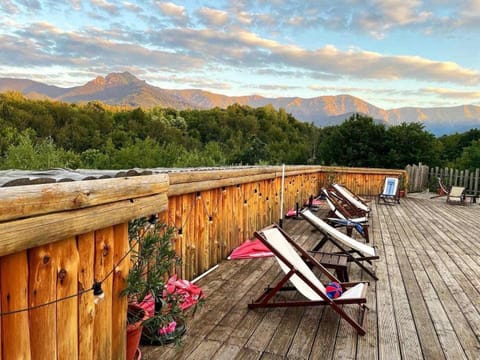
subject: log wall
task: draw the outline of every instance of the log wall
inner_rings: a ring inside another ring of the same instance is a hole
[[[282,167],[275,166],[241,169],[190,171],[125,178],[0,188],[0,359],[124,359],[125,353],[126,298],[120,296],[128,270],[128,220],[157,213],[162,221],[177,228],[174,247],[183,260],[180,276],[192,279],[224,259],[238,245],[252,236],[253,232],[280,219],[280,208]],[[305,202],[310,195],[317,195],[322,187],[333,181],[342,183],[361,195],[375,195],[380,192],[385,176],[398,176],[406,172],[395,170],[334,168],[314,166],[286,166],[283,212]],[[95,281],[101,281],[106,300],[96,305],[91,289]]]

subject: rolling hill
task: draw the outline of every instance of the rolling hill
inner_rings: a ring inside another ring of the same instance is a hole
[[[235,103],[256,107],[264,106],[270,104],[276,108],[283,108],[301,121],[311,122],[319,126],[337,125],[354,113],[362,113],[389,124],[395,125],[404,122],[423,122],[427,129],[437,135],[447,134],[455,132],[462,132],[475,127],[480,127],[480,107],[471,105],[429,108],[407,107],[388,110],[384,110],[358,98],[349,95],[323,96],[308,99],[295,97],[268,98],[255,95],[249,96],[231,97],[196,89],[188,90],[172,90],[155,87],[127,72],[110,74],[105,77],[100,76],[81,86],[66,88],[57,87],[26,79],[0,78],[0,92],[13,91],[19,91],[27,97],[35,99],[48,99],[74,103],[86,102],[96,100],[112,105],[124,105],[130,107],[150,108],[155,106],[170,107],[178,109],[207,109],[217,107],[224,108]]]

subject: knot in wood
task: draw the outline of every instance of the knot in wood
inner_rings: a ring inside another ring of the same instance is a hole
[[[67,271],[65,269],[61,269],[58,274],[58,279],[59,277],[60,282],[64,282],[62,281],[66,278],[67,274]]]
[[[78,207],[82,206],[84,204],[88,201],[88,197],[89,193],[88,192],[86,193],[79,193],[75,198],[73,201],[74,205]]]
[[[102,253],[104,257],[108,255],[109,253],[110,248],[109,245],[106,244],[103,246]]]
[[[46,265],[50,262],[50,256],[46,255],[43,257],[43,264]]]

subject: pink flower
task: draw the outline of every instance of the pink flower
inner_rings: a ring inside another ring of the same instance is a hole
[[[159,329],[159,335],[166,335],[174,332],[177,324],[175,321],[173,321],[166,326]]]

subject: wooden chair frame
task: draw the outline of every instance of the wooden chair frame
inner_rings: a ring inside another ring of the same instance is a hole
[[[345,320],[361,335],[365,335],[366,332],[364,328],[365,313],[369,309],[366,305],[366,293],[368,286],[368,282],[354,282],[342,283],[332,274],[294,241],[286,232],[277,225],[274,224],[259,231],[255,232],[255,236],[267,246],[275,256],[278,261],[283,263],[289,269],[278,283],[273,287],[268,287],[258,298],[248,305],[249,308],[295,307],[302,306],[329,306]],[[351,288],[360,284],[363,284],[361,296],[355,298],[341,299],[330,299],[325,292],[309,280],[305,273],[296,268],[293,263],[283,256],[279,250],[270,244],[264,232],[270,229],[274,229],[278,230],[287,243],[292,247],[303,262],[311,268],[316,268],[330,280],[340,283],[343,289]],[[317,301],[309,300],[295,300],[273,301],[273,299],[280,291],[298,291],[297,287],[285,286],[288,281],[291,280],[294,275],[298,276],[302,281],[322,299]],[[340,305],[346,304],[358,304],[360,309],[358,321],[346,313]]]
[[[307,209],[304,209],[299,212],[300,216],[307,221],[317,230],[323,234],[323,238],[316,244],[312,251],[318,251],[329,241],[339,250],[338,254],[344,254],[348,256],[348,261],[353,262],[356,264],[374,279],[378,281],[378,278],[373,271],[364,265],[363,262],[366,262],[372,265],[372,260],[379,260],[379,255],[373,255],[367,256],[359,250],[346,245],[342,240],[340,235],[338,236],[334,236],[336,229],[315,215]],[[367,245],[358,242],[354,239],[350,238],[349,241],[352,243],[358,243],[358,247]],[[325,228],[319,227],[319,222],[323,222],[325,224]],[[329,233],[325,230],[327,226],[332,228]],[[341,234],[345,236],[349,235]]]
[[[370,213],[371,209],[368,205],[366,200],[358,196],[345,186],[337,183],[332,183],[328,190],[332,192],[344,203],[348,206],[355,215],[359,217],[363,216],[368,217]]]
[[[391,204],[399,204],[400,202],[400,179],[397,177],[386,177],[384,181],[384,185],[382,191],[378,196],[379,203],[383,199],[384,203]],[[385,192],[385,190],[388,185],[388,181],[390,181],[394,179],[396,182],[396,187],[395,192],[394,194],[388,193]]]
[[[347,231],[347,236],[352,236],[353,230],[357,224],[361,226],[363,233],[360,233],[367,243],[369,242],[369,228],[368,219],[364,214],[358,215],[342,202],[342,200],[339,196],[323,187],[322,191],[330,208],[329,212],[325,220],[326,222],[335,227],[345,226]],[[346,220],[344,221],[338,221],[334,219]]]

